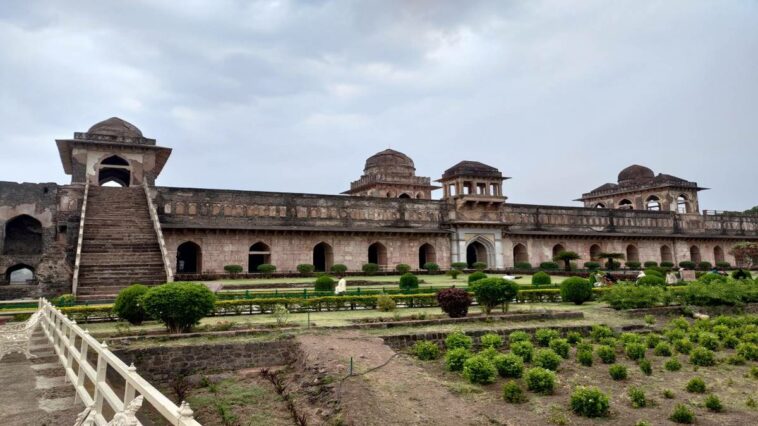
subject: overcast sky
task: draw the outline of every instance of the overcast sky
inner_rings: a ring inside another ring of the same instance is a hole
[[[749,1],[425,1],[114,1],[65,1],[3,0],[0,6],[0,180],[66,182],[54,142],[114,115],[137,125],[145,135],[174,150],[158,185],[338,194],[361,175],[365,158],[390,146],[414,158],[418,174],[436,179],[459,160],[478,160],[499,168],[509,179],[503,189],[511,202],[573,205],[579,195],[615,178],[621,169],[635,162],[713,188],[701,194],[701,208],[743,210],[758,204],[758,1]]]

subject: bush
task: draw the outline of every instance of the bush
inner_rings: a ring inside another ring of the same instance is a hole
[[[662,393],[663,393],[664,398],[669,399],[673,399],[675,396],[674,392],[669,389],[664,389]]]
[[[451,268],[454,269],[461,271],[467,268],[467,266],[468,266],[466,262],[454,262],[451,264]]]
[[[378,310],[382,312],[390,312],[396,310],[396,303],[393,298],[386,294],[381,294],[376,296],[376,305]]]
[[[616,354],[614,349],[609,346],[603,345],[596,348],[596,353],[601,360],[606,364],[613,364],[616,360]]]
[[[625,380],[628,376],[628,374],[626,366],[618,364],[614,364],[609,367],[609,374],[613,380]]]
[[[578,386],[572,393],[570,399],[570,405],[573,412],[578,415],[590,418],[600,417],[604,417],[608,415],[609,404],[609,400],[608,396],[595,387],[588,387]]]
[[[525,381],[527,385],[527,389],[531,391],[547,395],[554,392],[556,377],[554,372],[540,367],[534,367],[526,371],[525,377]]]
[[[650,308],[662,302],[664,294],[663,290],[656,286],[652,287],[644,286],[639,286],[627,284],[619,284],[611,287],[605,292],[602,297],[604,301],[608,303],[612,308],[617,309]]]
[[[147,316],[140,298],[148,291],[148,287],[140,284],[134,284],[120,291],[114,303],[113,310],[119,318],[125,320],[134,325],[141,325]]]
[[[491,312],[492,308],[498,305],[505,304],[505,311],[507,311],[509,302],[518,295],[519,287],[515,282],[498,278],[486,278],[474,282],[471,286],[475,295],[477,301],[487,315]]]
[[[505,401],[510,403],[517,404],[526,402],[527,400],[526,396],[520,386],[514,381],[510,379],[503,387],[503,397]]]
[[[710,262],[704,261],[702,261],[698,263],[698,269],[705,271],[711,270],[713,266],[712,265]]]
[[[488,333],[480,337],[480,343],[483,348],[492,348],[497,349],[501,347],[503,343],[502,337],[500,335],[493,333]]]
[[[665,279],[654,275],[646,275],[646,276],[639,278],[636,282],[637,285],[642,286],[657,286],[662,287],[666,285]]]
[[[731,264],[728,262],[722,261],[718,261],[720,262],[716,262],[716,266],[721,269],[727,269],[731,268]]]
[[[723,406],[719,398],[716,395],[712,394],[705,398],[704,404],[709,411],[716,412],[723,412]]]
[[[470,383],[479,384],[489,384],[494,382],[498,373],[496,368],[492,361],[488,357],[480,355],[476,355],[469,358],[464,362],[463,371],[463,375]]]
[[[721,305],[734,306],[740,306],[746,303],[758,302],[758,286],[746,280],[731,280],[727,281],[719,280],[714,280],[709,283],[701,282],[693,282],[688,285],[682,294],[684,300],[689,304],[700,306],[717,306]]]
[[[645,358],[646,346],[639,343],[631,343],[626,345],[625,346],[625,353],[628,358],[632,360],[639,360]]]
[[[441,310],[447,314],[451,318],[458,318],[465,317],[472,302],[472,298],[466,290],[457,288],[447,288],[438,292],[436,298]]]
[[[699,334],[698,339],[698,343],[703,347],[707,349],[715,351],[720,348],[720,339],[716,334],[708,332],[704,332]]]
[[[635,270],[639,270],[642,265],[640,262],[636,261],[627,261],[626,263],[625,261],[625,265],[628,269]]]
[[[447,275],[449,275],[452,279],[456,280],[459,275],[462,272],[456,269],[449,269],[451,270],[447,271]]]
[[[362,270],[364,274],[368,275],[372,275],[376,274],[379,270],[379,265],[375,263],[367,263],[362,265]]]
[[[485,279],[488,277],[485,273],[478,271],[473,273],[468,276],[468,284],[471,284],[475,282],[480,280]]]
[[[583,338],[581,333],[575,331],[571,331],[566,334],[566,340],[572,345],[574,345],[582,342]]]
[[[535,333],[535,337],[536,343],[540,346],[544,347],[548,347],[551,340],[559,337],[560,335],[558,331],[552,329],[548,329],[542,328],[544,329],[538,329]]]
[[[395,270],[402,275],[407,273],[411,271],[411,266],[407,264],[401,264],[403,263],[396,265]]]
[[[613,330],[609,327],[605,325],[593,325],[591,329],[590,336],[595,342],[599,342],[605,338],[610,338],[614,337]]]
[[[648,348],[655,348],[661,341],[661,336],[657,334],[648,334],[645,339],[645,342]]]
[[[74,306],[76,301],[75,295],[70,294],[63,294],[52,299],[51,302],[54,306],[59,307]]]
[[[308,264],[300,264],[296,266],[297,271],[302,275],[307,276],[308,276],[313,273],[315,269],[314,265]]]
[[[561,357],[555,352],[551,349],[540,349],[535,352],[533,359],[533,363],[535,366],[544,368],[550,370],[556,371],[560,365],[561,361]]]
[[[473,268],[478,271],[484,271],[486,268],[487,270],[487,264],[484,262],[474,262],[472,265]]]
[[[554,262],[543,262],[539,264],[539,269],[553,271],[560,269],[560,267],[558,263]]]
[[[738,270],[732,272],[731,275],[732,278],[737,280],[752,279],[752,275],[750,271],[747,271],[742,269],[738,269]]]
[[[659,342],[655,347],[653,353],[657,356],[665,356],[667,357],[672,355],[672,351],[670,346],[668,343],[664,342]]]
[[[536,286],[545,285],[550,285],[551,283],[551,276],[545,272],[543,271],[537,271],[532,277],[531,281],[532,285]]]
[[[690,340],[686,338],[682,338],[674,341],[674,347],[677,352],[684,354],[690,354],[694,346]]]
[[[561,299],[565,302],[571,302],[576,305],[580,305],[587,301],[591,300],[592,296],[592,286],[587,279],[576,277],[571,277],[564,280],[561,284]]]
[[[512,353],[506,354],[499,354],[494,357],[493,361],[498,373],[501,377],[518,378],[522,377],[524,368],[524,363],[522,358]]]
[[[695,264],[694,262],[690,261],[681,261],[683,262],[679,262],[679,267],[685,269],[694,270],[696,265]]]
[[[446,352],[445,356],[445,360],[446,366],[449,371],[463,371],[463,366],[465,361],[472,356],[469,350],[463,347],[457,347],[459,348],[450,349]]]
[[[459,348],[470,349],[473,343],[472,338],[468,336],[461,331],[453,331],[446,337],[445,342],[445,347],[449,350]]]
[[[658,265],[662,268],[664,268],[669,269],[674,267],[674,263],[672,262],[663,261]]]
[[[585,262],[583,266],[587,269],[591,271],[596,271],[600,269],[601,265],[599,262],[591,261],[587,262]]]
[[[566,339],[561,338],[557,338],[551,340],[548,347],[563,358],[568,360],[569,354],[570,345]]]
[[[401,276],[399,280],[399,286],[401,290],[405,291],[418,289],[419,283],[418,277],[410,273],[406,273]]]
[[[489,347],[481,349],[478,355],[484,356],[493,361],[496,356],[500,355],[500,354],[496,349]]]
[[[648,376],[652,375],[652,366],[649,360],[643,359],[638,362],[640,369],[643,373],[644,374]]]
[[[690,355],[689,362],[694,365],[701,366],[711,366],[715,365],[715,357],[714,352],[708,349],[702,347],[698,347],[693,350]]]
[[[743,342],[737,346],[736,351],[737,349],[737,354],[748,360],[754,361],[758,361],[758,345],[750,342]]]
[[[644,408],[647,404],[647,400],[646,396],[644,392],[641,388],[635,387],[630,387],[628,391],[628,395],[631,401],[633,408]]]
[[[229,265],[225,265],[223,268],[226,272],[233,275],[236,274],[243,272],[243,268],[241,265],[231,264]]]
[[[695,377],[688,382],[686,386],[686,391],[693,393],[705,393],[706,389],[706,386],[702,378],[698,377]]]
[[[331,277],[327,275],[323,275],[318,277],[315,281],[315,291],[320,292],[334,292],[335,286],[335,280]]]
[[[591,350],[578,350],[576,354],[577,360],[581,365],[589,367],[593,365],[593,354]]]
[[[341,276],[345,274],[348,270],[347,266],[343,264],[333,264],[330,269],[331,273]]]
[[[644,262],[644,268],[649,268],[658,267],[658,263],[654,261],[648,261]]]
[[[531,336],[527,332],[521,331],[514,331],[509,334],[509,343],[513,344],[517,342],[526,341],[530,342],[531,340]]]
[[[145,312],[150,316],[157,319],[165,325],[170,333],[187,332],[203,318],[213,312],[216,296],[204,285],[195,283],[175,282],[150,288],[141,299]]]
[[[440,350],[437,344],[431,341],[422,340],[416,342],[413,347],[412,350],[416,357],[422,360],[429,360],[438,359],[440,352]]]
[[[260,264],[262,265],[258,265],[257,270],[259,272],[265,274],[270,274],[276,271],[276,266],[271,264]]]
[[[439,271],[440,268],[438,264],[433,262],[428,262],[423,265],[422,264],[422,269],[423,269],[431,273]]]
[[[681,364],[678,360],[677,358],[671,358],[664,364],[664,368],[668,371],[675,372],[675,371],[679,371],[681,368]]]
[[[532,343],[528,341],[519,341],[511,344],[511,352],[516,355],[522,358],[526,362],[531,362],[533,357],[534,351],[534,347]]]
[[[683,404],[677,404],[673,412],[669,418],[672,422],[683,424],[692,424],[694,421],[694,413]]]
[[[528,262],[516,262],[514,265],[514,269],[519,270],[530,270],[532,269],[532,265]]]

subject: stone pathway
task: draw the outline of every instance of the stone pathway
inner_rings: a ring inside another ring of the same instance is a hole
[[[38,331],[33,339],[32,353],[37,356],[28,361],[22,354],[10,354],[0,361],[0,423],[5,426],[65,426],[74,424],[78,413],[85,409],[81,403],[74,403],[74,387],[65,380],[63,368],[53,350],[42,333]]]

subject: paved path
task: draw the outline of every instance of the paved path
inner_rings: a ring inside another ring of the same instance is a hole
[[[29,361],[21,354],[11,354],[0,360],[0,423],[4,426],[66,426],[74,424],[78,413],[85,409],[81,403],[74,403],[74,387],[65,380],[63,368],[42,332],[38,331],[33,339],[32,353],[37,356]]]

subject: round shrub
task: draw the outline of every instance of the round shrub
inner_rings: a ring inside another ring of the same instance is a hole
[[[644,408],[647,404],[647,400],[646,396],[644,392],[641,388],[635,387],[631,387],[628,392],[629,397],[633,408]]]
[[[647,347],[651,349],[656,347],[661,341],[661,336],[658,334],[648,334],[645,338],[645,343]]]
[[[530,270],[532,269],[532,265],[528,262],[516,262],[514,265],[514,269],[519,270]]]
[[[740,343],[740,339],[733,334],[729,334],[723,338],[722,342],[724,346],[724,347],[728,348],[733,349],[737,348]]]
[[[150,288],[141,299],[146,313],[150,316],[157,319],[164,324],[170,333],[187,332],[204,317],[214,311],[216,296],[205,286],[201,284],[184,282],[176,282]]]
[[[447,271],[447,275],[449,275],[452,279],[457,280],[457,278],[460,274],[462,272],[457,269],[451,269]]]
[[[484,262],[474,262],[472,265],[473,268],[478,271],[483,271],[487,268],[487,264]]]
[[[643,265],[639,262],[637,261],[626,261],[625,264],[626,267],[631,270],[638,270]]]
[[[468,283],[471,284],[477,281],[488,278],[487,277],[487,275],[482,272],[478,271],[473,273],[468,276]]]
[[[411,271],[411,266],[407,264],[401,264],[403,263],[396,265],[395,270],[402,275],[403,274],[405,274]]]
[[[661,263],[660,261],[660,267],[665,268],[671,268],[675,265],[674,264],[673,262],[662,261]]]
[[[541,285],[550,285],[552,281],[551,280],[551,276],[545,272],[543,271],[537,271],[532,277],[531,281],[532,285],[538,286]]]
[[[486,278],[474,282],[470,285],[475,295],[477,301],[487,315],[491,312],[492,308],[505,303],[505,308],[506,312],[509,303],[517,294],[519,290],[519,285],[512,281],[499,278]]]
[[[243,267],[241,265],[231,264],[229,265],[225,265],[223,268],[226,272],[233,275],[236,274],[240,273],[243,271]]]
[[[327,275],[320,275],[315,281],[315,291],[320,292],[334,292],[335,286],[335,280],[331,277]]]
[[[445,342],[445,347],[449,350],[459,348],[470,349],[473,343],[472,338],[468,336],[461,331],[453,331],[446,337]]]
[[[679,267],[685,269],[694,270],[696,265],[695,264],[694,262],[690,261],[681,261],[683,262],[679,262]]]
[[[472,356],[472,355],[468,349],[461,347],[458,348],[450,349],[446,352],[445,357],[445,362],[446,366],[449,371],[462,371],[463,367],[465,361]]]
[[[665,370],[673,372],[681,370],[682,365],[681,364],[678,360],[677,358],[672,358],[667,361],[664,365]]]
[[[556,377],[554,372],[540,367],[534,367],[526,371],[525,376],[525,381],[527,385],[527,389],[534,392],[548,395],[554,392]]]
[[[406,273],[401,276],[399,281],[399,285],[400,289],[405,291],[418,289],[419,283],[418,277],[411,273]]]
[[[605,338],[614,337],[614,333],[612,329],[605,325],[593,325],[591,329],[590,336],[595,342],[600,342],[601,339]]]
[[[687,383],[686,388],[687,391],[693,393],[705,393],[706,389],[706,385],[702,378],[698,377],[694,377]]]
[[[626,366],[618,364],[614,364],[609,367],[609,374],[613,380],[625,380],[628,376],[628,372]]]
[[[627,332],[623,333],[619,336],[620,339],[623,343],[625,345],[632,343],[642,343],[643,339],[642,335],[636,333]]]
[[[534,352],[534,348],[533,344],[529,341],[519,341],[511,344],[511,352],[516,355],[522,358],[526,362],[531,362],[533,357]]]
[[[570,405],[573,412],[578,415],[591,418],[598,417],[604,417],[608,415],[609,405],[609,399],[607,395],[595,387],[588,387],[578,386],[572,393],[570,399]]]
[[[732,272],[731,276],[735,279],[740,280],[748,279],[752,279],[752,275],[750,271],[747,271],[742,269],[738,269],[738,270]]]
[[[276,271],[276,266],[271,264],[260,264],[262,265],[258,265],[257,270],[259,272],[265,274],[270,274]]]
[[[510,403],[517,404],[526,402],[527,398],[520,386],[514,381],[510,379],[503,387],[503,397],[505,401]]]
[[[664,342],[659,342],[655,347],[653,353],[657,356],[665,356],[667,357],[672,355],[672,351],[670,346],[668,343]]]
[[[331,273],[335,274],[339,276],[343,275],[347,272],[348,268],[346,265],[342,264],[333,264],[330,269]]]
[[[458,288],[447,288],[438,292],[436,298],[441,309],[451,318],[458,318],[465,317],[472,302],[472,298],[466,290]]]
[[[439,346],[435,343],[431,341],[422,340],[415,343],[412,349],[413,353],[421,360],[431,360],[435,359],[439,357],[440,351]]]
[[[567,302],[571,302],[577,305],[580,305],[587,301],[591,300],[592,296],[592,286],[587,279],[576,277],[571,277],[566,279],[561,283],[560,292],[562,301]]]
[[[508,354],[498,354],[493,358],[493,362],[498,372],[501,377],[519,378],[523,376],[524,364],[522,358],[509,352]]]
[[[578,350],[576,354],[577,360],[581,365],[586,366],[588,367],[593,365],[593,354],[591,350]]]
[[[431,273],[439,271],[440,268],[438,264],[433,262],[428,262],[423,265],[422,264],[422,269],[423,269]]]
[[[724,261],[719,261],[717,262],[716,263],[716,267],[717,267],[721,269],[730,269],[732,265],[728,262]]]
[[[707,271],[711,269],[712,269],[712,265],[710,262],[704,261],[702,261],[698,263],[698,269],[702,270],[703,271]]]
[[[705,398],[704,404],[709,411],[716,412],[723,412],[723,406],[719,398],[716,395],[712,394]]]
[[[595,271],[600,269],[601,266],[599,262],[591,261],[587,262],[585,262],[583,266],[587,269],[591,271]]]
[[[63,294],[52,298],[51,302],[54,306],[59,307],[74,306],[76,301],[76,297],[71,294]]]
[[[296,268],[298,272],[302,275],[307,276],[313,273],[315,269],[314,265],[308,264],[298,264]]]
[[[454,269],[461,271],[467,268],[468,266],[466,262],[454,262],[451,264],[451,268]]]
[[[744,342],[736,346],[737,354],[748,360],[754,361],[758,361],[758,345],[750,342]]]
[[[690,340],[686,338],[682,338],[674,341],[674,347],[677,352],[684,354],[689,354],[692,350],[694,346]]]
[[[637,284],[641,286],[665,286],[666,284],[664,278],[652,275],[647,275],[637,280]]]
[[[652,366],[649,360],[643,359],[638,362],[638,365],[643,373],[644,374],[648,376],[652,375]]]
[[[521,331],[514,331],[509,334],[509,342],[512,344],[517,342],[526,341],[531,341],[531,336],[527,332]]]
[[[645,358],[646,346],[639,343],[631,343],[626,345],[625,346],[625,353],[628,358],[632,360],[639,360]]]
[[[676,423],[685,424],[692,424],[694,421],[694,413],[688,408],[682,404],[677,404],[673,412],[668,419]]]
[[[479,384],[489,384],[494,382],[498,372],[493,362],[488,357],[480,355],[476,355],[469,358],[464,362],[463,371],[463,375],[470,383]]]
[[[480,343],[483,348],[492,348],[496,349],[501,347],[503,343],[502,337],[500,335],[493,333],[488,333],[480,337]]]
[[[720,339],[716,334],[708,332],[704,332],[699,334],[698,339],[698,343],[703,347],[707,349],[715,351],[720,348]]]
[[[715,365],[715,357],[714,352],[710,350],[703,347],[699,347],[692,350],[690,355],[689,362],[694,365],[701,366],[711,366]]]
[[[560,267],[558,263],[554,262],[543,262],[539,264],[539,269],[553,271],[558,270]]]
[[[571,331],[566,334],[566,340],[572,345],[574,345],[582,342],[583,338],[581,333],[575,331]]]
[[[544,347],[548,347],[551,340],[558,338],[560,334],[558,331],[551,329],[543,329],[545,328],[536,330],[535,335],[535,339],[538,345]]]
[[[140,299],[148,290],[147,286],[139,284],[134,284],[120,291],[114,303],[113,310],[119,318],[125,320],[134,325],[140,325],[147,317],[144,307]]]
[[[386,294],[379,294],[376,299],[376,305],[378,310],[382,312],[390,312],[396,310],[396,303],[393,298]]]
[[[540,349],[535,352],[533,359],[533,363],[535,366],[544,368],[550,370],[556,371],[560,365],[561,361],[561,357],[551,349]]]
[[[498,350],[491,347],[488,347],[481,349],[478,355],[484,356],[491,360],[495,360],[493,359],[501,353],[497,351]]]
[[[654,261],[648,261],[644,262],[644,266],[647,270],[647,268],[658,267],[658,263]]]
[[[550,340],[549,347],[551,349],[560,356],[565,359],[568,359],[569,355],[570,344],[568,343],[567,339],[559,338]]]
[[[364,274],[368,275],[372,275],[376,274],[379,270],[379,265],[375,263],[367,263],[362,265],[362,270]]]
[[[596,348],[596,353],[601,360],[606,364],[613,364],[616,360],[616,354],[614,349],[609,346],[603,345]]]

